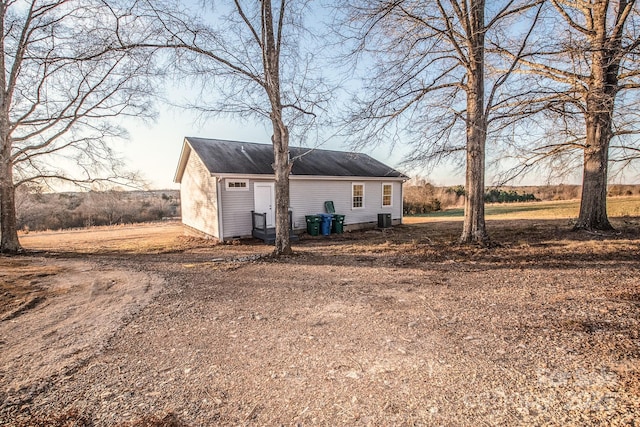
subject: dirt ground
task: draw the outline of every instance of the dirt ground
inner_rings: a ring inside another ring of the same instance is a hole
[[[22,426],[385,425],[637,425],[640,416],[640,219],[628,218],[615,221],[615,234],[572,233],[566,220],[489,221],[489,230],[496,244],[490,248],[460,246],[454,243],[461,230],[461,222],[425,222],[378,230],[304,239],[294,245],[295,255],[277,260],[266,257],[271,248],[253,240],[225,246],[182,236],[179,224],[113,227],[67,232],[32,233],[20,237],[28,255],[0,258],[0,425]]]

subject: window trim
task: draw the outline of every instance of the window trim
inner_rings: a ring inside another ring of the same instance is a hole
[[[385,182],[384,181],[381,185],[381,193],[382,191],[381,198],[381,206],[384,208],[388,208],[393,207],[393,183]],[[389,186],[390,190],[389,199],[389,204],[385,204],[385,186]]]
[[[352,210],[357,209],[364,209],[365,207],[365,186],[363,182],[352,182],[352,186],[351,207]],[[362,188],[362,194],[361,198],[362,198],[361,206],[354,206],[354,200],[355,196],[354,191],[356,186],[361,186]]]
[[[249,191],[249,179],[238,179],[228,178],[226,179],[225,180],[225,190],[228,191]],[[240,183],[244,184],[244,186],[236,187],[231,187],[230,184],[238,184],[236,183]]]

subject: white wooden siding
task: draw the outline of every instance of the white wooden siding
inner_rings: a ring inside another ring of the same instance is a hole
[[[400,220],[402,216],[402,201],[401,182],[384,180],[376,181],[355,180],[333,180],[295,179],[290,181],[290,206],[293,212],[293,229],[306,229],[305,215],[325,213],[324,201],[333,201],[336,213],[345,215],[345,224],[377,223],[377,213],[392,213],[392,220]],[[190,156],[182,181],[182,207],[183,223],[208,234],[219,238],[216,189],[216,177],[210,177],[201,161],[195,156]],[[226,191],[222,185],[220,196],[223,239],[251,236],[251,212],[254,208],[254,182],[273,182],[273,180],[259,180],[249,179],[248,191]],[[352,209],[352,182],[364,183],[364,208]],[[393,184],[391,207],[382,207],[382,182]]]
[[[198,156],[191,152],[181,181],[181,200],[182,222],[186,225],[219,239],[217,207],[216,185],[216,181],[215,177],[211,177],[206,168]]]
[[[320,213],[325,213],[324,201],[333,201],[336,214],[345,214],[345,224],[355,224],[377,222],[377,213],[392,213],[392,219],[398,220],[402,218],[401,182],[384,180],[376,181],[361,181],[354,177],[354,180],[306,180],[296,179],[290,181],[290,202],[293,213],[294,229],[301,229],[306,228],[305,216]],[[353,209],[352,204],[352,182],[364,183],[364,207]],[[392,196],[392,207],[382,207],[382,182],[393,184]]]
[[[243,237],[250,236],[252,231],[251,211],[254,210],[254,184],[257,180],[249,180],[248,191],[228,191],[222,190],[221,196],[223,228],[224,238]],[[266,180],[265,182],[274,182]]]
[[[402,182],[392,182],[393,186],[392,193],[392,219],[396,219],[401,220],[403,216],[403,205]]]

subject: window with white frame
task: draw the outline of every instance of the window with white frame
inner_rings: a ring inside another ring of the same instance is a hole
[[[383,183],[382,186],[382,206],[385,207],[391,207],[392,205],[392,197],[393,187],[391,183]]]
[[[227,191],[248,191],[249,189],[249,180],[247,179],[226,179],[225,182],[225,187]]]
[[[352,183],[352,208],[356,209],[364,207],[364,183]]]

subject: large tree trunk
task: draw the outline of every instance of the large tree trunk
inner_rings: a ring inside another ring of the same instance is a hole
[[[0,150],[0,252],[5,253],[17,253],[23,251],[18,239],[15,204],[15,187],[13,181],[13,171],[10,156],[11,153],[9,141],[5,138],[2,142],[2,147]]]
[[[290,197],[289,192],[289,178],[291,167],[289,156],[289,131],[283,120],[280,86],[279,59],[280,59],[279,30],[278,35],[274,32],[271,0],[262,1],[263,30],[263,61],[266,84],[265,89],[271,105],[271,112],[270,116],[273,128],[272,144],[274,152],[275,200],[276,207],[275,212],[276,232],[274,256],[286,255],[292,253],[290,241],[289,206]],[[280,13],[282,18],[285,11],[281,9]]]
[[[0,252],[5,253],[16,253],[22,250],[18,239],[17,232],[15,201],[15,188],[13,180],[13,163],[11,157],[12,141],[9,132],[9,109],[10,101],[6,91],[6,72],[5,55],[0,56]],[[3,1],[0,5],[0,31],[5,35],[5,16],[7,12],[7,5]],[[4,37],[2,38],[2,47],[5,48]]]
[[[612,230],[613,228],[608,220],[606,203],[607,187],[607,178],[608,144],[597,145],[584,150],[584,165],[580,211],[578,219],[573,229],[600,230]]]
[[[460,243],[486,243],[488,239],[485,223],[484,195],[485,185],[485,157],[486,125],[484,125],[484,115],[482,111],[482,104],[469,97],[467,104],[469,106],[468,115],[466,154],[466,175],[464,217],[463,231],[460,239]]]
[[[581,203],[579,217],[574,229],[599,230],[607,231],[613,229],[608,219],[606,204],[608,169],[608,153],[610,142],[613,136],[612,125],[615,100],[619,86],[619,75],[621,40],[621,34],[608,38],[607,29],[607,2],[601,1],[594,6],[594,32],[590,40],[593,51],[592,56],[591,73],[586,101],[586,136],[584,152],[583,177]],[[622,9],[627,8],[621,4]]]
[[[272,138],[275,162],[274,166],[275,180],[275,200],[276,208],[275,212],[276,232],[274,256],[286,255],[292,253],[290,241],[289,206],[290,202],[289,187],[289,178],[291,167],[289,156],[289,135],[287,127],[281,121],[273,120],[274,134]]]
[[[608,219],[606,201],[607,192],[608,156],[609,142],[611,138],[611,115],[602,109],[610,108],[606,104],[599,107],[592,107],[596,113],[587,113],[587,126],[586,145],[584,152],[582,191],[579,217],[573,229],[600,230],[606,231],[613,229]]]
[[[471,32],[468,36],[470,50],[469,55],[470,65],[467,74],[467,114],[466,173],[464,221],[463,231],[460,239],[460,243],[476,243],[485,244],[488,240],[485,223],[484,199],[485,181],[485,150],[487,125],[484,108],[484,0],[472,1],[470,21]]]

